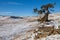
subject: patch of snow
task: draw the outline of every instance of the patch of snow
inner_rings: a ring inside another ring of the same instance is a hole
[[[60,40],[60,35],[58,34],[54,35],[51,35],[44,38],[41,38],[41,40]]]

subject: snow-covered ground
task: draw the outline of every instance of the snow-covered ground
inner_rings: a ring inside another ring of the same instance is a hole
[[[24,36],[24,35],[29,35],[30,34],[30,32],[29,33],[26,31],[32,30],[37,28],[37,26],[40,26],[38,25],[39,23],[36,20],[38,17],[23,17],[23,19],[20,19],[20,18],[19,19],[17,18],[18,19],[10,18],[10,16],[5,16],[3,17],[3,16],[0,16],[0,40],[21,40],[27,36]],[[57,21],[60,21],[60,16],[57,15],[54,16],[54,15],[49,16],[49,19],[53,19],[56,23],[55,23],[55,26],[60,25],[60,22]],[[51,40],[54,38],[51,36],[45,38],[46,40],[50,40],[49,38],[51,38]],[[32,38],[28,40],[34,40]],[[14,39],[17,38],[16,36],[18,36],[18,39]],[[22,37],[19,36],[21,35]],[[23,35],[21,35],[22,33]],[[60,36],[58,38],[60,38]],[[42,39],[43,40],[44,38]],[[55,17],[57,17],[55,18]],[[54,40],[55,40],[55,39]],[[57,40],[57,39],[56,40]]]
[[[47,36],[46,38],[41,38],[41,40],[60,40],[60,35],[58,34],[54,35]]]
[[[20,33],[25,32],[29,30],[34,29],[34,26],[38,24],[38,22],[37,21],[33,22],[28,22],[28,17],[27,20],[23,19],[13,19],[9,17],[0,17],[1,18],[0,21],[0,40],[12,40],[12,38],[13,38],[17,35],[22,34]]]

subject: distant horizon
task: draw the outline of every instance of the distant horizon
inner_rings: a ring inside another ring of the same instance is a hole
[[[15,15],[0,15],[1,16],[11,16],[22,17],[26,17],[31,16],[29,17],[35,16],[39,16],[37,15],[31,15],[33,16],[27,15],[27,16]],[[60,14],[60,12],[56,12],[58,13],[50,13],[53,14]]]
[[[55,11],[50,13],[60,13],[60,0],[0,0],[0,15],[13,16],[36,16],[38,15],[34,13],[33,10],[35,8],[36,8],[40,9],[41,5],[47,4],[50,3],[56,3],[55,8],[52,9]]]

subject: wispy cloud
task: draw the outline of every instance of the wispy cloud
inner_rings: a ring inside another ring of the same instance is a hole
[[[0,12],[0,15],[9,15],[13,14],[13,12]]]
[[[12,12],[0,12],[1,13],[5,13],[9,14],[10,13],[14,13]]]
[[[1,4],[6,5],[23,5],[23,3],[13,2],[4,2]]]
[[[17,5],[23,5],[23,3],[12,2],[8,2],[8,4]]]

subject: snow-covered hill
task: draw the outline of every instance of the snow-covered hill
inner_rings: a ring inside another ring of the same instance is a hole
[[[31,35],[33,31],[31,30],[34,30],[38,28],[38,26],[40,26],[39,22],[37,21],[38,17],[37,16],[27,17],[21,17],[9,16],[0,16],[0,40],[33,40],[33,38],[29,38]],[[49,19],[54,20],[54,21],[59,23],[57,23],[59,26],[60,24],[60,15],[59,14],[55,15],[57,14],[50,14],[49,17]],[[26,38],[28,39],[23,39]],[[48,39],[47,38],[47,40],[48,40]],[[55,25],[56,25],[56,24],[55,24]]]

